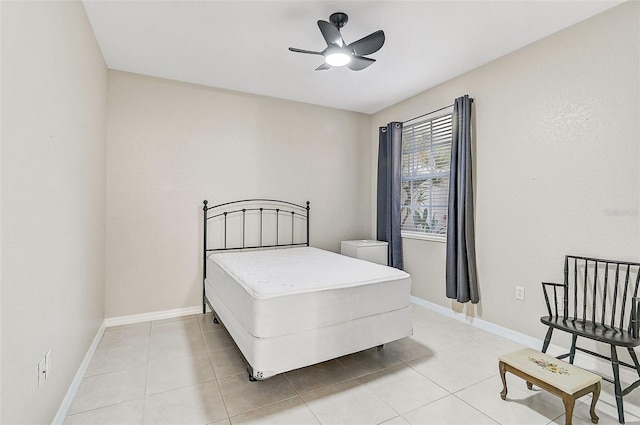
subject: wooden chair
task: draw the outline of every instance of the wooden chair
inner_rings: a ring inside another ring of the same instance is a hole
[[[638,315],[640,299],[637,295],[640,283],[640,263],[599,259],[566,255],[564,265],[564,284],[544,282],[542,284],[548,315],[539,320],[548,327],[543,346],[542,353],[547,351],[554,329],[570,333],[572,337],[570,352],[557,357],[560,359],[569,357],[569,362],[573,364],[576,350],[611,361],[613,378],[602,378],[614,384],[619,422],[624,424],[623,397],[640,385],[640,366],[634,348],[640,345]],[[577,346],[579,336],[610,345],[611,357]],[[621,388],[619,366],[627,367],[635,370],[638,374],[639,379],[625,389]],[[617,347],[623,347],[627,349],[634,365],[618,360]],[[563,298],[558,298],[558,291]]]

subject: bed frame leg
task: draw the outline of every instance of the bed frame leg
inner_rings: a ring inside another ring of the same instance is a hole
[[[254,373],[252,367],[249,365],[247,365],[247,370],[250,382],[256,382],[257,380],[254,375]]]
[[[213,315],[212,323],[214,324],[218,324],[220,323],[216,313],[214,309],[211,306],[212,317]]]
[[[377,349],[382,349],[384,346],[384,344],[380,344],[382,345],[379,345],[378,344]]]

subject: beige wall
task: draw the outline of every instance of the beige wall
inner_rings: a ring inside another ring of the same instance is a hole
[[[107,189],[106,314],[110,317],[197,306],[201,299],[202,199],[217,203],[244,198],[263,197],[283,199],[298,203],[311,200],[311,245],[338,252],[340,239],[370,236],[370,119],[367,115],[211,88],[115,71],[109,71]]]
[[[375,114],[372,120],[372,140],[376,146],[377,128],[393,120],[403,121],[450,104],[454,98],[466,94],[474,97],[476,141],[474,171],[478,268],[481,304],[467,312],[488,321],[541,339],[545,330],[538,320],[545,310],[540,281],[562,281],[563,254],[569,253],[640,261],[640,174],[638,164],[640,152],[639,56],[640,49],[639,2],[632,1],[610,10]],[[463,306],[453,304],[445,295],[444,273],[445,243],[404,239],[406,269],[413,275],[413,295],[459,311]],[[526,287],[526,301],[514,300],[515,285]],[[612,209],[626,210],[626,216],[606,215]],[[374,149],[372,163],[377,161]]]
[[[105,147],[107,76],[106,68],[81,2],[2,2],[2,190],[2,236],[1,247],[2,269],[2,409],[0,421],[4,424],[23,423],[51,423],[67,390],[104,318],[104,222],[105,200]],[[41,388],[37,389],[37,364],[50,348],[52,365],[49,378]]]

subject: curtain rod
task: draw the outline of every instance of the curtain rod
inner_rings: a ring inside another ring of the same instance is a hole
[[[455,105],[453,104],[446,106],[436,110],[421,115],[402,122],[404,124],[411,121],[427,116],[440,111],[444,110],[453,106]],[[473,102],[473,98],[470,98],[471,102]]]
[[[446,109],[451,107],[455,105],[452,104],[441,108],[427,113],[410,119],[405,121],[403,121],[403,124],[432,114]]]

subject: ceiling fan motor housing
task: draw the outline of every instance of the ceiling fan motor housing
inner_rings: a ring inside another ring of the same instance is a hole
[[[330,15],[329,21],[337,28],[339,29],[343,27],[348,21],[348,15],[344,13],[340,12],[337,12]]]

